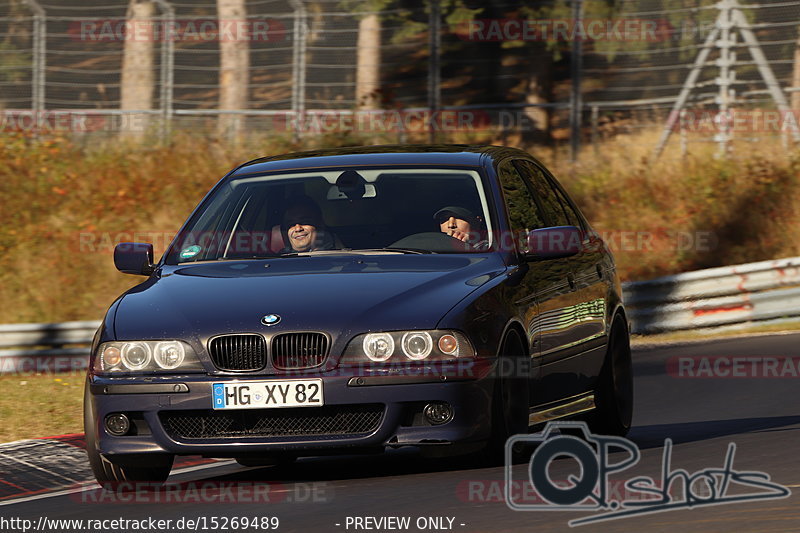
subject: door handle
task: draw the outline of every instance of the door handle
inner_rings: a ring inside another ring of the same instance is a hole
[[[567,276],[567,280],[571,289],[574,289],[576,285],[574,274],[568,272]]]

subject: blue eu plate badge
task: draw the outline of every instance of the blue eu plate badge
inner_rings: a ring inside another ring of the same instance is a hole
[[[214,408],[224,408],[224,384],[218,383],[213,385],[213,394]]]

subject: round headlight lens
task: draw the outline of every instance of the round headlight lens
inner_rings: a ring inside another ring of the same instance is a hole
[[[441,336],[438,342],[438,347],[441,352],[448,355],[458,355],[458,341],[455,336],[450,334],[446,334]]]
[[[150,348],[146,343],[140,342],[131,342],[129,343],[125,343],[121,352],[121,358],[124,365],[131,370],[140,370],[146,367],[149,363],[151,359],[151,353]]]
[[[107,346],[101,354],[101,361],[103,370],[107,370],[112,368],[118,366],[121,360],[121,353],[119,348],[115,346]]]
[[[366,335],[363,341],[363,348],[364,352],[370,360],[377,362],[382,362],[388,360],[392,355],[394,351],[394,341],[391,335],[387,333],[372,333]]]
[[[158,342],[154,350],[154,358],[157,365],[163,369],[175,369],[183,363],[185,356],[185,350],[182,343],[176,341]]]
[[[431,353],[433,345],[432,339],[429,333],[422,331],[424,332],[410,332],[403,335],[402,342],[402,347],[403,351],[407,357],[413,360],[421,360],[426,358]]]

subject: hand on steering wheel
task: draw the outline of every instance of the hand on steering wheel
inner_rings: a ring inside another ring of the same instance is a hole
[[[468,242],[469,236],[470,238],[469,234],[455,229],[451,230],[449,230],[446,234],[463,242]]]

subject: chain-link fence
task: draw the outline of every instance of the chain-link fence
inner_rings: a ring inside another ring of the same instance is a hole
[[[714,141],[724,149],[733,140],[755,140],[774,137],[790,143],[800,108],[800,0],[739,3],[735,0],[572,1],[503,3],[448,0],[245,0],[242,9],[222,16],[220,6],[238,3],[234,0],[184,2],[165,0],[65,0],[55,5],[33,0],[0,1],[0,107],[4,108],[2,129],[137,132],[175,130],[221,132],[219,122],[229,119],[224,133],[257,133],[293,135],[360,133],[402,142],[426,140],[482,141],[512,138],[520,142],[573,142],[574,147],[619,134],[663,129],[661,145],[674,131],[684,152],[690,143]],[[237,101],[233,87],[242,89]],[[225,70],[233,56],[235,67]]]

